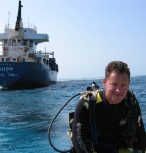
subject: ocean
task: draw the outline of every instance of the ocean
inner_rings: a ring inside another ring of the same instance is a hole
[[[48,139],[48,128],[53,119],[58,112],[61,108],[71,97],[80,92],[85,91],[88,86],[90,86],[92,81],[94,81],[102,87],[101,79],[90,79],[86,80],[77,80],[59,81],[55,84],[51,85],[48,87],[29,90],[1,90],[0,93],[0,153],[57,153],[50,145]],[[68,130],[68,113],[73,112],[78,101],[79,97],[76,97],[63,109],[54,122],[51,129],[50,136],[52,144],[59,150],[65,151],[70,149],[72,145],[70,139],[67,134]],[[141,109],[145,127],[146,127],[146,76],[131,77],[131,84],[130,88],[135,92],[136,96],[139,101]]]

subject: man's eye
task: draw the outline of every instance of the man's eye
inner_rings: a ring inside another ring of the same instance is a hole
[[[112,86],[117,86],[117,84],[115,83],[111,83]]]

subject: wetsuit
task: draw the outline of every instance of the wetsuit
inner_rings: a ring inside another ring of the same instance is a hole
[[[102,92],[98,92],[100,97],[95,100],[94,110],[95,108],[94,115],[94,126],[92,122],[91,123],[90,107],[89,102],[90,104],[89,96],[86,95],[81,98],[76,108],[72,127],[72,134],[73,132],[72,140],[74,148],[76,153],[93,153],[94,151],[98,153],[118,153],[118,149],[121,148],[127,148],[131,147],[144,151],[145,149],[145,131],[141,115],[141,113],[139,105],[136,99],[135,100],[133,109],[136,113],[132,112],[135,116],[131,118],[136,118],[129,124],[136,124],[134,125],[130,125],[126,122],[129,122],[127,118],[127,112],[130,113],[127,109],[127,102],[131,103],[131,98],[129,98],[127,93],[127,98],[124,99],[121,103],[117,104],[109,104],[106,98],[105,99],[105,94],[103,90]],[[94,135],[96,138],[96,142],[93,142],[93,129],[94,131]],[[127,131],[128,127],[129,129],[131,128],[131,130]],[[129,126],[134,126],[132,127],[129,128]]]

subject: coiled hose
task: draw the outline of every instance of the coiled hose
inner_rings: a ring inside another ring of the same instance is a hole
[[[48,131],[48,138],[50,146],[56,151],[60,153],[69,153],[73,152],[73,148],[72,148],[68,150],[61,150],[56,148],[53,144],[51,140],[51,135],[50,137],[51,133],[51,129],[54,122],[62,110],[66,107],[68,103],[74,99],[76,97],[84,93],[78,93],[76,94],[69,99],[62,107],[55,116],[50,124]]]

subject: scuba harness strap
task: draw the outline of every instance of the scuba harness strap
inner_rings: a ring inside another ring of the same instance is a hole
[[[95,114],[96,102],[96,98],[94,96],[90,95],[89,96],[89,120],[91,132],[91,137],[93,146],[98,144],[98,134],[100,132],[96,130],[98,130],[96,126],[96,118],[95,120],[96,116]]]
[[[118,146],[123,140],[125,140],[127,144],[131,147],[133,147],[133,142],[135,141],[136,137],[136,128],[138,117],[137,119],[138,114],[137,116],[138,111],[137,113],[137,108],[136,106],[137,100],[133,92],[133,91],[128,90],[127,96],[125,100],[126,102],[126,111],[125,109],[127,123],[126,127],[127,128],[123,131],[121,140],[118,142]]]
[[[89,95],[89,117],[90,121],[88,122],[90,122],[91,136],[91,141],[93,145],[93,150],[95,150],[94,147],[96,146],[108,149],[111,149],[112,153],[117,153],[117,146],[113,145],[115,144],[111,144],[109,143],[110,144],[99,142],[99,140],[98,139],[100,135],[100,131],[98,129],[96,125],[96,113],[95,115],[96,107],[96,103],[97,105],[102,102],[104,106],[105,105],[106,107],[106,99],[104,94],[105,94],[104,90],[99,90],[95,92],[94,93]]]

